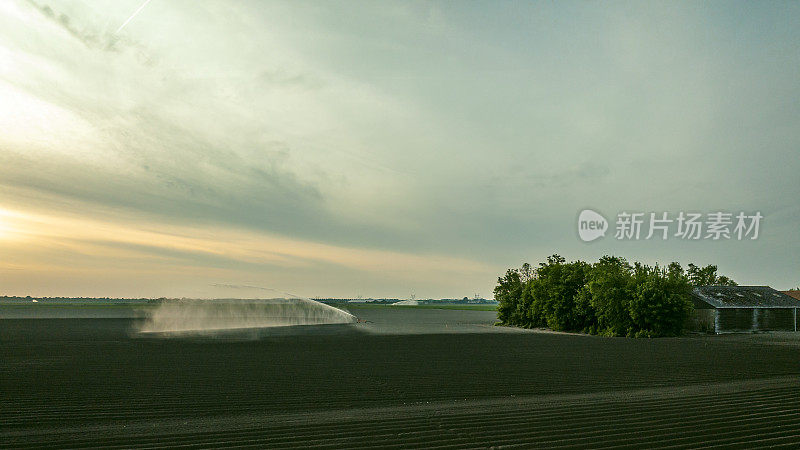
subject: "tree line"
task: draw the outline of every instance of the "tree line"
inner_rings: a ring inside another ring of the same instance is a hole
[[[501,324],[529,328],[545,327],[558,331],[580,332],[612,336],[642,337],[673,336],[681,333],[694,308],[690,297],[693,286],[706,285],[737,285],[729,277],[717,275],[717,266],[711,265],[700,267],[690,263],[686,271],[675,261],[666,267],[646,265],[638,262],[631,264],[622,257],[605,256],[592,264],[582,261],[568,262],[556,253],[535,268],[526,262],[520,269],[509,269],[494,289],[495,298],[498,302],[498,319]]]

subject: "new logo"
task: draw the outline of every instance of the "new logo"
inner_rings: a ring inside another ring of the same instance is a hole
[[[589,209],[587,209],[580,212],[578,219],[578,233],[580,238],[585,242],[590,242],[604,236],[608,228],[608,221],[599,213]]]

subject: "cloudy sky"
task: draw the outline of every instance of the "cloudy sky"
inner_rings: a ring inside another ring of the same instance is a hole
[[[272,297],[283,291],[305,296],[450,297],[489,293],[503,270],[559,253],[571,260],[614,254],[647,262],[714,263],[741,284],[767,284],[784,290],[800,283],[800,2],[318,2],[153,0],[119,32],[142,0],[9,0],[0,3],[0,295]],[[589,244],[578,239],[576,217],[584,207],[599,211],[613,223],[619,212],[761,212],[759,239],[615,239],[612,232]]]

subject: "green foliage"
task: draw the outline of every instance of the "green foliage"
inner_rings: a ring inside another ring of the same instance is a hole
[[[498,318],[501,324],[523,327],[546,327],[559,331],[578,331],[609,336],[651,337],[676,335],[681,332],[692,311],[691,294],[692,285],[705,284],[736,284],[729,278],[717,275],[717,267],[711,265],[701,268],[690,263],[688,273],[677,263],[671,263],[666,268],[652,267],[638,263],[630,264],[623,257],[605,256],[592,265],[582,261],[568,262],[557,254],[549,257],[534,270],[526,263],[522,268],[509,270],[504,277],[499,278],[494,297],[499,301]]]
[[[559,331],[582,331],[585,327],[587,318],[580,313],[582,309],[587,309],[590,305],[584,301],[580,301],[580,308],[576,303],[576,297],[585,284],[590,267],[587,263],[580,261],[568,263],[561,256],[555,255],[548,258],[547,262],[541,264],[537,271],[538,277],[531,282],[531,292],[534,305],[532,317],[534,324],[546,324],[549,328]]]
[[[633,267],[623,258],[608,256],[603,256],[593,267],[591,276],[586,288],[586,294],[595,312],[598,330],[602,330],[603,334],[618,336],[625,335],[632,326],[632,322],[628,313],[629,303],[633,295],[635,285],[633,275]]]
[[[717,265],[708,265],[702,268],[690,263],[688,266],[687,273],[688,278],[692,286],[715,285],[720,285],[733,286],[738,285],[733,280],[725,276],[717,276]]]
[[[519,270],[515,269],[509,269],[506,273],[504,277],[499,277],[497,286],[494,289],[494,294],[495,300],[499,302],[497,309],[498,313],[498,319],[501,323],[518,325],[518,316],[519,304],[525,287],[522,281]]]
[[[630,317],[634,324],[633,329],[637,334],[642,331],[648,332],[655,336],[664,336],[679,335],[692,311],[692,304],[690,299],[691,287],[687,278],[682,272],[675,272],[661,269],[657,266],[652,268],[646,267],[642,282],[637,284],[629,306]]]

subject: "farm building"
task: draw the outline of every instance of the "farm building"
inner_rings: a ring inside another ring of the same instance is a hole
[[[797,310],[800,306],[800,301],[767,286],[700,286],[693,289],[692,296],[695,309],[695,326],[700,329],[712,330],[716,333],[771,330],[798,331],[798,317]]]
[[[780,292],[788,295],[796,299],[800,300],[800,290],[791,290],[787,291],[782,291]]]

